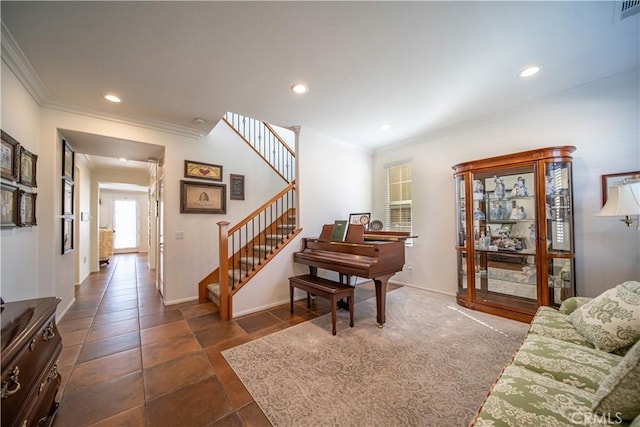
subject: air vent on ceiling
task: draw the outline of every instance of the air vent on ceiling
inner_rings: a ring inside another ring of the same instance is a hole
[[[640,13],[640,0],[627,0],[620,2],[621,6],[620,11],[620,19],[624,19],[628,17]]]

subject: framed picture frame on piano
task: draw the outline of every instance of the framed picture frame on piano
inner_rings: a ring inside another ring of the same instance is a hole
[[[367,212],[368,213],[351,213],[349,217],[349,224],[359,224],[363,225],[365,230],[368,230],[371,213]]]

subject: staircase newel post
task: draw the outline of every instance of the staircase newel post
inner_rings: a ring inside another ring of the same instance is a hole
[[[231,301],[229,297],[229,280],[228,249],[228,230],[230,223],[227,221],[221,221],[217,223],[219,230],[219,267],[220,301],[220,316],[221,320],[231,320]]]

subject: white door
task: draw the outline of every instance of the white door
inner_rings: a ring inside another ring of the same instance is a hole
[[[113,205],[113,211],[114,246],[114,250],[124,252],[137,252],[139,244],[139,222],[137,201],[129,199],[115,199]]]

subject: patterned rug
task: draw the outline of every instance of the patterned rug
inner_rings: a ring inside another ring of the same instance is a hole
[[[387,295],[386,325],[380,330],[375,321],[375,297],[355,305],[355,327],[349,328],[348,311],[338,310],[337,336],[331,335],[331,322],[329,314],[248,343],[223,351],[224,356],[274,426],[466,426],[503,368],[520,345],[528,328],[526,324],[462,308],[456,304],[455,298],[403,286]]]

